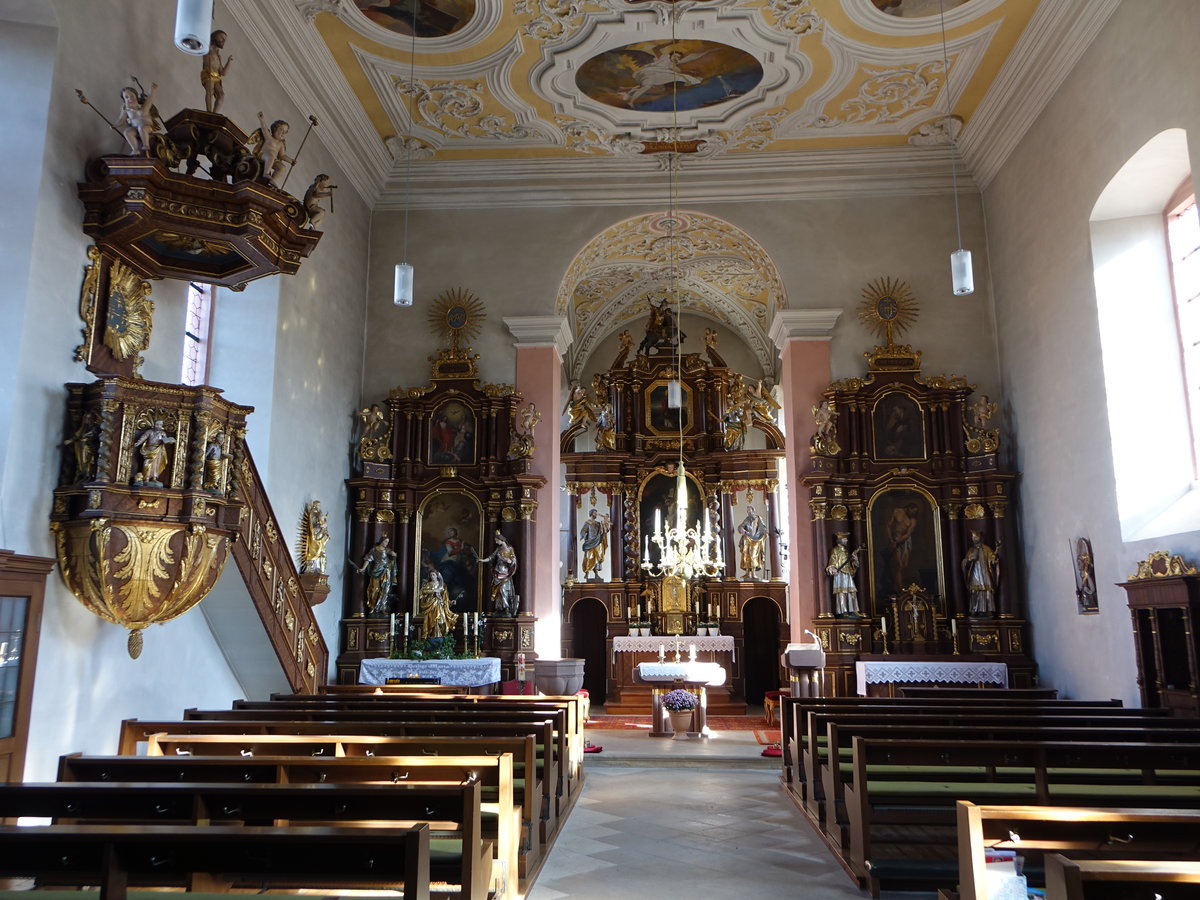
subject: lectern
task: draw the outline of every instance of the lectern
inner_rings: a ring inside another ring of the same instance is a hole
[[[791,687],[791,697],[820,697],[820,681],[819,672],[825,665],[826,657],[825,652],[819,643],[789,643],[782,655],[783,665],[788,669]]]

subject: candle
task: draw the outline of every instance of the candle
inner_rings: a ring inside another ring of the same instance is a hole
[[[395,634],[396,615],[394,612],[390,614],[390,629],[389,634]]]
[[[657,537],[661,536],[661,509],[657,508],[655,510],[655,536]]]
[[[404,632],[406,636],[409,634],[409,614],[407,611],[404,615]]]
[[[886,616],[881,618],[882,632],[885,637],[888,632]]]
[[[956,637],[957,635],[957,624],[955,619],[951,619],[951,627],[952,635]]]
[[[649,535],[645,535],[644,546],[644,552],[643,561],[648,564],[650,562],[649,553]]]
[[[660,643],[659,648],[659,654],[660,658],[665,655],[665,644]]]

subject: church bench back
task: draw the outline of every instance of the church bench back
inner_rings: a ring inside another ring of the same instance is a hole
[[[1046,900],[1126,900],[1131,897],[1143,896],[1157,900],[1193,900],[1200,892],[1200,860],[1091,860],[1071,859],[1059,854],[1052,854],[1046,858]]]
[[[1200,856],[1200,809],[1175,809],[1068,807],[1018,805],[982,805],[960,800],[956,809],[960,900],[987,900],[985,848],[1016,849],[1025,857],[1027,870],[1040,868],[1042,857],[1060,853],[1128,859],[1193,860]]]
[[[1150,805],[1166,808],[1188,808],[1200,804],[1200,744],[1120,744],[1068,742],[957,741],[854,738],[853,780],[844,787],[849,840],[843,857],[854,874],[876,894],[891,862],[909,855],[903,846],[882,857],[872,848],[876,827],[906,826],[933,829],[954,824],[957,800],[1007,797],[1033,805],[1077,805],[1081,796],[1094,795],[1115,806]],[[1026,771],[1022,782],[953,782],[944,771],[949,765]],[[907,781],[871,780],[870,768],[885,765],[909,767]],[[1081,770],[1098,769],[1095,785],[1080,781]],[[927,891],[939,885],[924,885]],[[1119,778],[1114,770],[1125,771]]]
[[[516,892],[521,828],[520,810],[514,806],[513,763],[511,753],[494,757],[479,755],[456,757],[391,757],[314,759],[282,756],[244,757],[196,756],[176,757],[90,756],[71,754],[60,758],[59,781],[140,782],[161,781],[246,783],[337,784],[404,784],[423,782],[458,784],[479,780],[483,790],[495,792],[496,802],[482,804],[486,819],[484,834],[490,837],[495,828],[496,856],[505,872],[507,889]]]
[[[99,885],[104,900],[125,900],[130,885],[142,887],[182,887],[195,891],[223,891],[232,886],[343,889],[348,888],[403,889],[405,899],[426,900],[430,897],[429,825],[421,824],[407,828],[269,827],[240,826],[94,825],[0,826],[0,876],[36,878],[41,884],[78,886]]]

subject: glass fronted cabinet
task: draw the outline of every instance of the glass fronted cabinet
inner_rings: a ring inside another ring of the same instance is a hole
[[[23,774],[34,676],[46,579],[54,564],[54,559],[19,555],[6,550],[0,550],[0,781],[21,781]]]

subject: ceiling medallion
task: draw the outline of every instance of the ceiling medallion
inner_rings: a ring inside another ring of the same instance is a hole
[[[744,95],[759,85],[763,77],[763,66],[746,50],[707,40],[668,40],[638,41],[608,50],[590,58],[580,66],[574,82],[581,91],[599,103],[622,109],[656,112],[689,111],[713,106]]]

